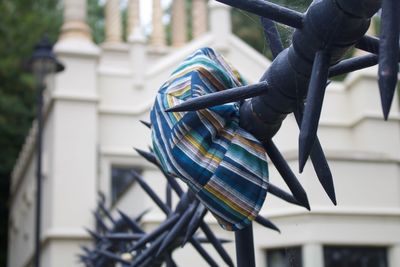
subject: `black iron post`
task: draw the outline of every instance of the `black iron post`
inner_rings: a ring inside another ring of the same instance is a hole
[[[42,199],[42,158],[43,136],[43,92],[45,88],[45,79],[47,75],[64,70],[64,66],[58,61],[52,51],[52,46],[46,36],[36,45],[32,56],[28,63],[29,70],[33,72],[36,78],[37,96],[36,109],[37,107],[37,127],[36,150],[37,155],[36,168],[36,196],[35,219],[35,242],[34,267],[40,267],[40,247],[41,225],[41,217],[42,211],[41,207]]]
[[[37,140],[36,149],[37,153],[36,172],[36,203],[35,212],[36,216],[35,221],[35,250],[34,267],[40,267],[40,245],[41,223],[41,213],[42,191],[42,140],[43,116],[42,112],[43,102],[43,95],[44,85],[38,80],[37,104]]]
[[[253,228],[251,223],[249,226],[241,230],[235,232],[236,258],[237,256],[237,267],[255,267],[255,256],[254,249],[253,232]]]

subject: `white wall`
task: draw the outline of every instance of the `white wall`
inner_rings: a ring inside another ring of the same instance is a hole
[[[210,33],[190,43],[178,50],[168,50],[166,54],[156,54],[139,43],[97,47],[92,44],[60,41],[55,49],[66,66],[66,71],[55,78],[55,88],[49,92],[48,113],[45,131],[43,198],[43,237],[42,266],[77,266],[76,257],[80,245],[90,240],[82,227],[94,227],[91,211],[95,209],[98,190],[104,192],[110,201],[111,165],[136,166],[145,169],[144,175],[149,183],[162,197],[165,193],[165,181],[154,167],[138,156],[133,147],[144,149],[151,145],[150,131],[137,120],[147,120],[157,90],[167,78],[175,66],[196,49],[205,46],[218,47],[227,58],[250,81],[255,83],[270,63],[264,58],[231,34],[218,19],[228,15],[230,11],[220,5],[215,5]],[[265,266],[265,249],[303,244],[303,257],[307,267],[321,266],[322,244],[381,245],[389,247],[391,267],[400,266],[400,183],[399,177],[400,139],[399,108],[396,96],[389,121],[382,121],[376,77],[376,69],[351,74],[343,83],[333,83],[328,87],[318,134],[334,175],[338,204],[335,208],[324,193],[309,163],[299,178],[309,195],[312,212],[285,203],[268,195],[262,213],[278,225],[282,231],[281,235],[255,225],[256,258],[259,266]],[[28,266],[32,259],[33,251],[34,169],[34,132],[28,139],[15,168],[12,179],[11,215],[9,237],[9,267],[19,267]],[[145,218],[145,229],[152,229],[165,218],[138,186],[134,184],[118,202],[113,212],[118,208],[130,215],[138,214],[149,207],[153,210]],[[290,115],[274,139],[295,172],[298,168],[297,161],[298,128]],[[180,266],[205,266],[204,262],[188,247],[173,254]],[[233,239],[233,234],[222,230],[210,215],[207,219],[221,238]],[[271,164],[270,180],[275,184],[287,189]],[[144,53],[142,58],[150,60],[142,68],[131,56]],[[234,245],[230,244],[226,246],[234,259]]]

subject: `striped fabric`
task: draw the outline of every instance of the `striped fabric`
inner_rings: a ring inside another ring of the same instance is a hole
[[[194,112],[181,112],[167,113],[163,110],[181,103],[188,99],[230,88],[244,85],[245,83],[236,70],[232,69],[220,55],[210,48],[204,48],[197,51],[186,59],[172,74],[168,81],[162,86],[157,95],[156,100],[151,112],[152,132],[153,147],[157,157],[165,171],[182,179],[196,194],[199,199],[213,214],[224,229],[235,231],[246,227],[257,215],[265,199],[268,182],[268,172],[266,154],[262,144],[249,133],[239,127],[239,103],[226,104]]]

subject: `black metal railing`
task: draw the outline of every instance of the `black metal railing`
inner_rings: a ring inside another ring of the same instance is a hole
[[[230,102],[240,102],[240,126],[254,135],[258,140],[262,141],[269,157],[290,189],[291,194],[273,185],[269,185],[268,191],[286,201],[310,209],[310,205],[305,191],[272,140],[287,115],[293,113],[300,129],[299,142],[299,169],[301,173],[306,163],[310,157],[320,183],[331,200],[336,206],[336,198],[332,174],[317,136],[318,124],[326,88],[329,83],[329,78],[379,64],[378,77],[384,119],[388,117],[397,83],[399,55],[400,0],[326,0],[314,1],[304,14],[263,0],[216,0],[229,5],[259,15],[265,30],[265,37],[271,49],[274,59],[270,67],[256,84],[221,91],[192,99],[180,105],[170,108],[167,112],[195,111]],[[99,226],[99,232],[90,232],[96,242],[95,249],[84,248],[85,254],[80,257],[89,266],[106,266],[105,263],[118,261],[129,266],[155,266],[163,261],[169,266],[176,266],[171,256],[172,251],[189,241],[210,266],[217,266],[215,260],[206,252],[201,241],[210,242],[228,266],[235,266],[221,244],[227,241],[218,239],[203,220],[207,210],[190,191],[183,191],[174,178],[164,173],[168,183],[168,199],[164,202],[155,194],[142,177],[136,176],[137,181],[167,217],[166,221],[152,232],[147,233],[142,230],[137,219],[131,219],[121,213],[121,218],[116,222],[103,210],[104,216],[96,216]],[[255,267],[252,225],[235,233],[237,262],[238,267]],[[371,17],[382,8],[381,39],[365,35],[370,23]],[[282,45],[275,21],[295,28],[291,45],[286,49]],[[346,52],[354,47],[365,51],[371,54],[348,59],[344,59]],[[153,153],[137,150],[143,157],[160,167]],[[258,216],[255,221],[271,229],[278,230],[276,226],[266,219]],[[181,198],[174,210],[171,205],[172,190]],[[116,230],[119,222],[132,232],[123,234]],[[110,229],[101,223],[105,216],[115,225]],[[130,261],[122,260],[120,255],[125,252],[133,256]],[[196,234],[198,228],[205,234],[204,240]]]

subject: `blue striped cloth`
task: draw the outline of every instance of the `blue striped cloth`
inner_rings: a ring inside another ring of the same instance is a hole
[[[258,214],[265,199],[268,183],[268,168],[265,150],[258,140],[239,126],[239,103],[231,103],[193,112],[175,112],[167,113],[163,111],[192,98],[226,89],[245,85],[244,81],[236,70],[229,66],[223,58],[213,50],[209,48],[204,48],[197,51],[186,59],[172,74],[166,83],[162,86],[157,95],[154,106],[151,111],[152,134],[153,146],[156,155],[165,171],[182,179],[196,194],[198,198],[213,214],[224,229],[235,231],[246,227]]]

